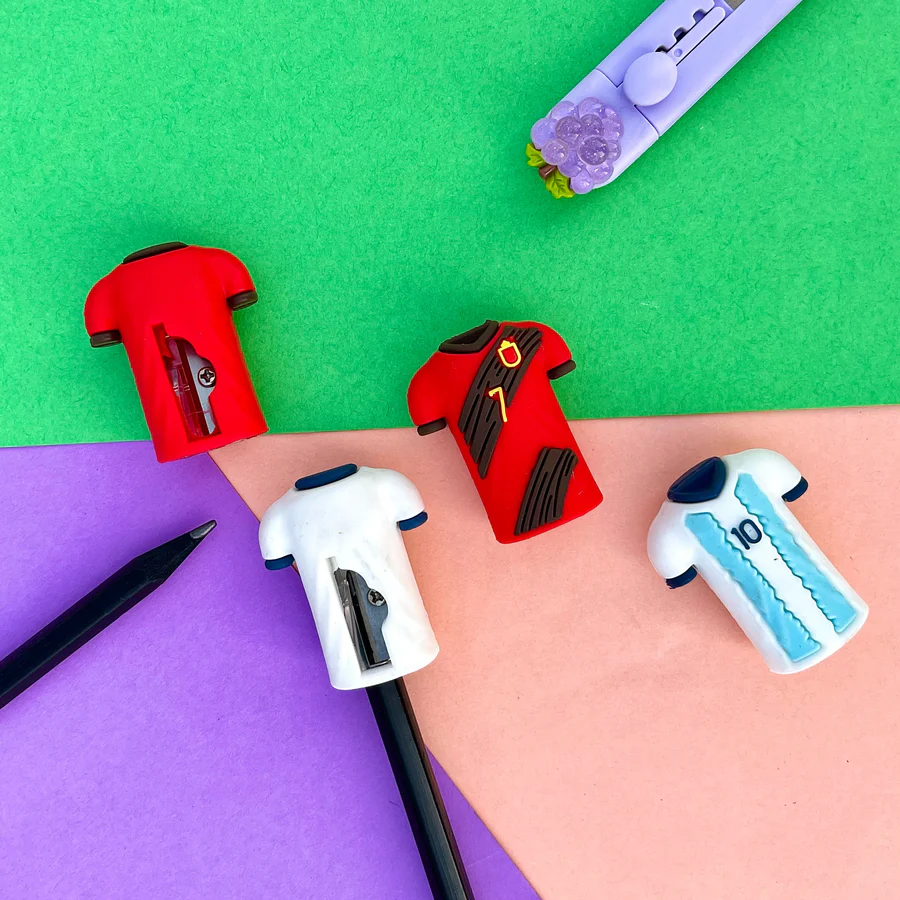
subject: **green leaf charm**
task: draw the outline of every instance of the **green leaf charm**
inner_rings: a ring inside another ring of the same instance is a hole
[[[568,179],[557,170],[547,177],[545,181],[545,185],[548,191],[557,199],[574,197],[574,191],[570,188]]]
[[[526,148],[526,152],[528,160],[528,165],[534,167],[541,167],[547,165],[540,152],[533,144],[529,143]]]

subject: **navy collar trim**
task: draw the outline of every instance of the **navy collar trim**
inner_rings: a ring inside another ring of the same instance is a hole
[[[670,487],[667,494],[669,500],[676,503],[693,504],[708,502],[718,497],[723,489],[727,476],[726,465],[720,457],[711,457],[697,464],[678,478]]]
[[[356,474],[358,470],[358,466],[354,464],[347,464],[309,475],[299,479],[295,483],[294,488],[299,491],[308,490],[334,483]]]

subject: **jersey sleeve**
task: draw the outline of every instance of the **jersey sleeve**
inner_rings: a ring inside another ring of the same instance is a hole
[[[427,521],[423,498],[412,481],[400,473],[386,468],[378,471],[378,489],[385,508],[389,510],[392,519],[397,522],[401,531],[411,530],[423,524]]]
[[[766,493],[779,496],[788,502],[798,499],[808,489],[808,484],[798,469],[785,457],[774,451],[763,449],[753,449],[738,455],[740,466],[750,473]]]
[[[277,502],[266,511],[260,522],[259,533],[259,545],[267,569],[274,570],[285,568],[293,564],[294,560],[291,548],[291,536],[287,514],[281,507],[281,503]]]
[[[113,290],[109,274],[96,283],[89,293],[86,300],[84,313],[86,329],[91,341],[92,346],[104,346],[120,342],[119,325],[115,307]]]
[[[203,248],[203,253],[215,272],[224,292],[229,307],[233,310],[241,309],[255,303],[258,298],[253,281],[245,265],[234,255],[224,250],[213,248]]]
[[[409,385],[407,397],[409,413],[420,435],[426,435],[442,429],[448,425],[444,416],[445,399],[436,383],[436,363],[433,356],[424,366],[417,371]]]
[[[696,577],[696,543],[684,527],[682,511],[673,504],[665,503],[652,524],[649,531],[647,548],[650,560],[659,575],[663,577],[670,588],[676,588],[686,585]]]
[[[553,329],[548,326],[537,323],[526,323],[530,326],[537,327],[542,332],[542,343],[545,365],[548,376],[551,380],[561,377],[574,370],[575,364],[570,350],[562,337]]]

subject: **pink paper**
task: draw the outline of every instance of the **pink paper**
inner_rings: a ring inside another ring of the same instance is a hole
[[[458,451],[446,433],[421,439],[411,430],[264,437],[215,452],[216,460],[257,514],[303,474],[349,461],[400,469],[418,484],[426,500],[430,525],[408,535],[409,552],[443,650],[435,664],[408,682],[433,751],[545,900],[759,898],[774,900],[895,898],[900,880],[900,703],[900,605],[894,600],[900,497],[896,463],[900,408],[872,408],[574,423],[574,432],[607,499],[598,510],[574,523],[516,546],[496,544]],[[870,620],[850,645],[811,671],[791,677],[773,676],[717,599],[701,581],[672,593],[650,567],[645,548],[647,529],[673,479],[699,460],[757,446],[779,450],[797,464],[812,486],[792,511],[871,608]]]

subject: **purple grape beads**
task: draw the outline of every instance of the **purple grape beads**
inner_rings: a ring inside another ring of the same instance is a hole
[[[622,121],[615,109],[596,98],[590,97],[583,100],[577,105],[568,101],[562,101],[553,108],[548,116],[537,121],[531,129],[531,140],[547,163],[557,167],[562,175],[570,179],[570,188],[577,194],[584,194],[610,180],[613,173],[613,164],[621,155],[620,140],[624,132]]]

